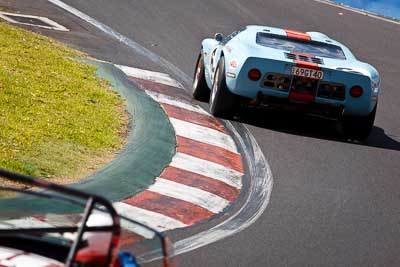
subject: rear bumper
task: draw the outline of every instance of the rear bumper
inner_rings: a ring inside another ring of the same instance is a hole
[[[331,105],[324,103],[319,103],[315,102],[304,104],[306,103],[297,103],[292,101],[287,98],[282,98],[263,94],[259,92],[255,100],[249,102],[246,106],[253,107],[280,110],[291,112],[298,112],[309,115],[319,117],[326,119],[337,120],[341,119],[344,113],[344,105],[337,106]]]
[[[314,101],[323,107],[331,105],[340,108],[344,105],[344,114],[351,116],[366,116],[371,112],[376,104],[377,93],[373,93],[371,86],[371,81],[369,77],[355,73],[336,70],[325,67],[320,67],[324,72],[324,77],[320,82],[317,88]],[[249,58],[239,71],[238,69],[235,78],[227,76],[227,85],[230,91],[235,94],[246,98],[255,99],[259,92],[266,95],[287,99],[291,92],[293,87],[294,77],[291,73],[291,68],[296,65],[291,62],[257,58]],[[251,80],[247,77],[248,71],[256,66],[260,70],[263,76],[260,80],[256,81]],[[275,74],[288,77],[289,80],[282,85],[280,83],[269,83],[268,74]],[[357,85],[364,89],[364,94],[360,97],[355,98],[350,95],[350,88]],[[337,90],[332,87],[338,86],[342,89]],[[331,92],[342,92],[340,95]],[[325,86],[328,84],[329,91]],[[331,110],[336,108],[327,108]]]

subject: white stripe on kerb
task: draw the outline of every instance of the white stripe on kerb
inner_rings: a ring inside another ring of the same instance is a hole
[[[1,260],[5,259],[20,253],[21,251],[14,249],[9,248],[0,246],[0,263],[1,265]]]
[[[10,229],[19,228],[26,229],[39,228],[56,227],[52,225],[45,222],[43,222],[33,217],[27,217],[25,218],[8,220],[0,222],[0,229]]]
[[[200,107],[200,106],[189,103],[182,100],[177,100],[177,99],[170,96],[151,91],[147,90],[146,89],[146,93],[156,101],[162,104],[166,104],[174,106],[194,112],[199,113],[205,115],[211,116],[210,114]]]
[[[243,174],[235,170],[231,169],[219,164],[205,160],[182,153],[178,152],[172,159],[170,166],[174,167],[195,173],[217,180],[239,189],[242,187],[241,178]]]
[[[64,264],[60,262],[54,260],[50,258],[44,257],[36,254],[28,253],[27,253],[23,251],[19,251],[19,253],[14,254],[9,260],[5,259],[0,259],[0,266],[26,267],[27,266],[43,267],[54,266],[64,266]],[[0,247],[0,249],[4,249],[2,248]]]
[[[230,151],[236,153],[238,153],[236,146],[232,138],[228,135],[219,131],[206,127],[195,124],[181,120],[173,118],[169,118],[175,130],[176,135],[184,137],[207,144],[219,147]]]
[[[178,82],[170,77],[168,74],[157,72],[145,70],[131,67],[118,65],[114,65],[120,69],[128,76],[141,79],[146,80],[152,81],[158,83],[183,89],[183,86]]]
[[[154,192],[170,197],[182,200],[196,205],[204,208],[214,213],[218,213],[222,211],[228,204],[229,206],[229,201],[225,200],[225,199],[213,194],[203,190],[185,185],[161,178],[157,178],[155,183],[151,186],[150,186],[148,190]]]
[[[126,220],[121,220],[121,227],[124,229],[129,231],[133,233],[141,236],[145,238],[146,239],[153,239],[155,235],[154,231],[151,231],[144,227],[138,224],[133,223]]]
[[[187,226],[187,225],[173,218],[154,212],[147,210],[121,202],[118,202],[113,204],[119,214],[135,220],[151,227],[159,231],[164,231],[172,229],[179,228]]]
[[[168,70],[181,80],[186,84],[191,84],[192,79],[185,73],[171,63],[166,60],[148,49],[142,46],[138,43],[117,32],[108,26],[102,23],[73,7],[59,0],[47,0],[51,3],[61,8],[85,21],[90,24],[94,26],[98,29],[132,49],[137,53],[151,60],[151,61]]]
[[[121,227],[124,229],[141,236],[147,239],[153,239],[154,235],[155,235],[154,231],[150,231],[150,230],[142,226],[137,223],[131,222],[127,220],[122,219],[121,222]],[[87,222],[87,226],[101,226],[112,225],[112,217],[107,213],[102,211],[94,210],[93,210]]]

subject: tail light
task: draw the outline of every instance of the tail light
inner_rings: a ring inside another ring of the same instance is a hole
[[[360,86],[355,86],[350,89],[350,94],[351,96],[356,98],[360,97],[363,93],[363,88]]]
[[[259,70],[255,68],[253,69],[251,69],[248,73],[248,78],[253,81],[256,81],[260,79],[261,78],[261,74],[260,70]]]

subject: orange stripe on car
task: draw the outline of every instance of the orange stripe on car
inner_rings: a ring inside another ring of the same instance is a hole
[[[321,68],[318,64],[310,62],[303,61],[297,60],[293,61],[295,62],[297,67],[309,68],[310,69],[320,70]]]
[[[311,40],[311,36],[306,33],[298,31],[292,30],[288,30],[286,29],[285,31],[288,37],[293,38],[309,41]]]

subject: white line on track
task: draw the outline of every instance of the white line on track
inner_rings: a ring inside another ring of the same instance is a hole
[[[400,22],[398,21],[393,20],[365,11],[359,9],[353,8],[349,6],[341,5],[340,4],[325,0],[313,0],[313,1],[336,7],[346,10],[356,13],[366,16],[370,17],[383,21],[395,24],[400,25]]]
[[[157,178],[155,183],[148,188],[147,190],[178,199],[194,204],[210,211],[216,214],[222,211],[225,207],[229,205],[229,201],[216,195],[203,190],[178,183],[165,179],[161,178]]]
[[[9,22],[16,24],[25,25],[29,26],[36,27],[53,30],[61,31],[65,31],[65,32],[69,31],[67,28],[50,19],[46,17],[37,16],[31,15],[20,14],[4,12],[0,12],[0,18],[1,18]],[[21,22],[14,19],[12,18],[18,17],[36,19],[41,21],[49,25],[51,26],[40,25],[38,24]]]
[[[219,164],[205,160],[182,153],[177,152],[173,158],[170,166],[174,167],[195,173],[217,180],[239,189],[242,187],[241,178],[243,174],[234,170]]]
[[[175,219],[161,214],[137,207],[122,202],[118,202],[113,204],[119,214],[126,217],[134,219],[159,231],[164,231],[172,229],[179,228],[187,226],[186,224]]]
[[[234,140],[228,135],[219,131],[192,123],[177,119],[173,118],[169,118],[175,130],[176,135],[184,137],[207,144],[219,147],[235,153],[238,153]]]
[[[128,76],[145,80],[152,81],[166,85],[183,89],[183,86],[174,79],[171,78],[168,74],[157,72],[146,70],[131,67],[118,65],[114,65],[119,68]]]
[[[176,98],[166,95],[146,90],[146,93],[150,96],[157,102],[164,104],[172,105],[173,106],[184,109],[194,112],[209,116],[211,116],[210,114],[200,107],[184,101],[182,100],[177,100]]]
[[[93,18],[73,7],[59,0],[47,0],[51,3],[57,6],[78,17],[88,23],[94,26],[98,29],[103,32],[136,51],[139,54],[149,59],[155,63],[163,67],[171,73],[184,84],[191,84],[191,78],[187,76],[184,72],[168,61],[146,48],[125,36]]]

